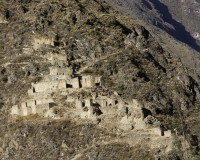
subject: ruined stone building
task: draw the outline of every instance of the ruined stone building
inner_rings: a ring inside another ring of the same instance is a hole
[[[44,75],[42,80],[41,81],[36,83],[32,83],[31,87],[28,91],[28,93],[29,99],[26,101],[21,103],[21,104],[13,106],[11,109],[11,114],[14,115],[26,116],[31,114],[35,114],[37,113],[43,115],[48,111],[55,105],[51,95],[52,92],[66,91],[70,91],[72,92],[78,89],[84,88],[88,88],[97,86],[101,86],[101,77],[92,75],[93,76],[87,75],[88,76],[84,75],[85,76],[79,75],[77,76],[73,75],[73,71],[71,67],[65,67],[54,65],[53,65],[49,68],[50,74],[48,75]],[[62,63],[67,63],[66,58],[67,60],[66,55],[62,54],[58,54],[48,53],[44,56],[47,60],[51,62],[53,61],[57,62],[62,61]],[[46,41],[43,43],[47,43],[51,44],[50,41]],[[91,112],[91,116],[92,114],[94,112]],[[90,106],[92,105],[87,105]]]
[[[117,127],[123,130],[134,130],[132,129],[141,130],[148,130],[157,135],[162,136],[170,136],[172,131],[165,131],[160,128],[160,122],[152,116],[150,111],[144,107],[135,99],[128,101],[124,101],[118,94],[106,95],[100,94],[99,90],[94,93],[91,93],[91,97],[84,98],[80,97],[69,97],[69,94],[73,94],[82,90],[88,91],[92,88],[96,88],[101,90],[102,86],[102,77],[94,75],[77,75],[73,74],[73,68],[67,65],[67,57],[64,52],[58,53],[49,52],[41,57],[45,58],[51,65],[49,68],[49,75],[44,75],[41,81],[37,82],[31,84],[31,88],[28,91],[28,96],[29,98],[25,101],[13,106],[11,109],[11,115],[26,116],[33,114],[39,114],[42,116],[55,118],[55,113],[54,115],[53,109],[56,105],[52,96],[52,93],[61,93],[68,96],[68,102],[74,103],[75,107],[74,113],[83,119],[91,119],[96,120],[100,117],[107,117],[114,114],[119,119],[116,123],[120,124]],[[43,39],[37,40],[36,38],[34,42],[35,46],[44,44],[53,45],[53,40],[48,39]]]

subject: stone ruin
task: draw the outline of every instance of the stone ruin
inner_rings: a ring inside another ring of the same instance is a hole
[[[43,99],[31,100],[31,99],[25,102],[22,102],[20,106],[18,105],[13,106],[11,110],[11,114],[14,115],[25,116],[38,113],[41,114],[43,114],[55,105],[53,99]]]
[[[49,39],[51,38],[39,37],[41,38],[34,38],[32,43],[33,47],[34,50],[40,49],[38,48],[42,45],[49,45],[54,46],[54,39],[53,38]]]
[[[161,125],[159,121],[154,117],[152,116],[151,111],[145,108],[140,104],[138,102],[136,99],[133,99],[132,102],[125,103],[121,103],[120,108],[119,114],[118,114],[121,119],[120,129],[121,128],[124,130],[130,130],[134,129],[138,130],[142,130],[146,129],[147,130],[151,130],[152,132],[153,133],[157,135],[162,136],[168,137],[171,136],[171,130],[165,131],[160,127]]]
[[[160,123],[157,119],[152,116],[151,111],[142,106],[136,99],[127,102],[121,99],[121,97],[117,93],[109,94],[107,89],[104,93],[102,86],[102,77],[93,75],[74,75],[72,67],[65,67],[67,62],[67,57],[63,54],[52,53],[48,53],[44,57],[50,62],[57,62],[61,61],[65,65],[61,66],[56,64],[49,67],[50,73],[49,75],[44,75],[41,81],[36,83],[32,83],[31,87],[28,91],[28,99],[20,104],[12,106],[11,111],[11,115],[26,116],[33,114],[38,114],[45,117],[59,118],[53,111],[53,109],[56,105],[51,93],[61,93],[67,96],[67,102],[71,102],[75,104],[74,113],[83,119],[88,119],[95,120],[102,119],[98,117],[116,114],[117,118],[116,123],[119,123],[118,128],[125,131],[132,130],[148,130],[157,135],[167,137],[171,136],[171,131],[165,131],[160,127]],[[91,91],[91,97],[84,98],[81,96],[74,97],[70,97],[69,93],[73,94],[82,90]]]
[[[50,66],[49,71],[50,69],[50,74],[48,75],[44,75],[42,80],[40,82],[34,83],[31,84],[31,88],[28,91],[28,93],[29,99],[22,103],[18,105],[14,105],[11,109],[11,114],[14,115],[25,116],[38,113],[36,114],[55,117],[51,115],[53,114],[47,114],[45,113],[50,113],[49,111],[56,105],[53,100],[50,93],[63,91],[64,92],[75,92],[79,90],[80,89],[85,89],[97,86],[101,86],[101,76],[89,75],[73,75],[73,71],[71,67]],[[59,56],[59,54],[54,55],[51,53],[46,56],[48,61],[61,61],[66,62],[66,54],[64,57],[63,55]]]

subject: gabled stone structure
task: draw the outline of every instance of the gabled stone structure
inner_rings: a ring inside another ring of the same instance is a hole
[[[70,76],[68,75],[46,75],[42,77],[44,78],[40,81],[44,82],[55,81],[62,80],[71,81],[72,78],[70,74]]]
[[[56,89],[62,89],[66,88],[66,84],[67,84],[65,80],[60,80],[56,81],[44,82],[41,82],[33,84],[33,92],[43,92],[49,89],[51,90]]]
[[[82,78],[81,83],[83,88],[89,88],[97,86],[101,86],[102,84],[102,79],[101,81],[102,77],[100,76],[89,75],[86,75],[82,76]]]
[[[32,88],[28,90],[28,94],[31,95],[33,95],[34,93],[47,92],[47,94],[49,90],[51,91],[55,90],[60,89],[75,88],[75,89],[80,88],[79,80],[78,77],[70,79],[65,80],[63,79],[59,79],[55,76],[56,77],[50,77],[55,79],[52,81],[43,81],[36,83],[32,83]]]
[[[16,105],[11,108],[11,114],[14,115],[25,116],[38,113],[38,114],[42,114],[49,110],[50,108],[54,106],[54,101],[51,99],[40,99],[36,100],[29,100],[25,102],[23,102],[19,105]]]
[[[84,119],[87,118],[92,119],[96,119],[97,116],[101,114],[102,114],[102,113],[99,107],[101,106],[96,105],[96,103],[93,99],[87,98],[89,99],[78,99],[77,97],[75,104],[76,102],[76,108],[80,113],[80,117]]]
[[[67,67],[62,68],[53,66],[51,67],[50,68],[50,75],[70,75],[71,76],[73,72],[72,69],[73,68]]]

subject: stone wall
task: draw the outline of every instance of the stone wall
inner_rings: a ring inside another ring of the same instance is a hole
[[[152,130],[154,134],[161,136],[163,136],[162,133],[161,129],[159,128],[153,128]]]
[[[37,102],[35,104],[37,105],[49,103],[53,103],[54,102],[52,98],[47,98],[49,99],[42,99],[34,100]]]
[[[34,84],[33,85],[34,92],[44,92],[49,89],[53,90],[56,89],[62,89],[66,88],[66,81],[64,80],[60,80],[56,81],[44,82],[41,82]]]
[[[49,106],[54,103],[53,99],[49,98],[50,99],[43,99],[33,100],[29,100],[25,102],[21,103],[20,107],[17,105],[13,106],[11,109],[11,114],[14,115],[27,116],[27,115],[39,113],[44,112],[44,109],[45,111],[47,107],[46,107],[48,103],[48,107]],[[46,106],[41,108],[40,108],[41,106]]]
[[[96,100],[102,108],[106,108],[107,106],[107,99],[103,98],[101,99],[96,99]]]
[[[75,88],[80,88],[79,78],[77,76],[76,78],[72,78],[71,83],[72,87]]]
[[[76,99],[76,107],[77,109],[81,109],[86,106],[87,107],[93,106],[93,100],[91,99]]]
[[[94,100],[103,108],[112,107],[120,105],[119,102],[119,100],[115,98],[110,98],[106,96],[100,96],[102,97],[98,97],[98,98]]]
[[[76,99],[75,103],[76,109],[81,110],[83,107],[83,101],[79,99]]]
[[[65,81],[69,80],[67,81],[71,80],[71,76],[69,75],[47,75],[43,76],[42,82],[43,80],[44,82],[47,81],[52,81],[63,80],[67,80]]]
[[[164,131],[164,136],[167,137],[171,137],[171,130],[167,130],[169,131]]]
[[[49,93],[47,89],[45,92],[34,93],[33,90],[33,88],[28,90],[28,94],[29,98],[34,99],[40,99],[42,97],[43,98],[47,98],[51,96],[52,95],[50,95],[52,91],[50,92],[49,90]]]
[[[88,106],[88,111],[84,111],[80,113],[80,117],[83,119],[91,118],[95,118],[95,115],[93,114],[94,110],[92,106],[90,106],[89,108]]]
[[[69,67],[65,68],[67,67],[62,68],[53,66],[51,67],[50,68],[50,75],[67,75],[71,76],[73,72],[72,70],[73,69]]]
[[[100,76],[95,76],[95,85],[98,86],[102,86],[102,77]]]
[[[14,105],[11,109],[11,115],[20,115],[19,106],[18,105]]]
[[[36,106],[36,112],[39,114],[44,115],[46,111],[47,112],[50,108],[50,103],[46,103],[44,104],[40,104]]]
[[[37,103],[36,104],[36,100],[30,100],[26,102],[24,103],[26,103],[26,107],[29,107],[30,109],[29,114],[35,114],[36,112],[36,107],[35,107]]]
[[[55,61],[59,60],[62,61],[66,61],[67,59],[67,58],[66,54],[62,54],[61,52],[61,54],[53,53],[49,52],[51,53],[48,53],[43,57],[50,61]]]
[[[93,101],[91,100],[93,99],[87,99],[83,100],[85,101],[85,106],[89,107],[92,106]]]
[[[144,118],[134,118],[134,124],[135,122],[134,129],[146,129],[146,125],[143,119]]]
[[[82,78],[81,83],[83,88],[88,88],[96,86],[101,86],[101,77],[97,76],[89,75],[85,75],[87,76],[82,76]]]
[[[26,116],[30,114],[32,113],[30,113],[31,111],[31,107],[27,107],[26,101],[25,103],[24,101],[21,105],[20,111],[21,109],[21,114],[22,116]]]
[[[54,40],[52,39],[47,38],[43,37],[39,37],[41,38],[34,38],[32,44],[34,49],[37,50],[40,46],[41,45],[52,45],[53,47],[54,43]]]

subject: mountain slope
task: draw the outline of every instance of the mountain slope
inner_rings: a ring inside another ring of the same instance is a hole
[[[141,1],[135,1],[133,2],[128,0],[124,1],[106,0],[110,3],[121,13],[127,15],[132,18],[140,24],[145,25],[151,33],[151,34],[155,36],[159,42],[165,48],[169,51],[171,51],[181,58],[182,61],[190,67],[199,73],[199,57],[198,34],[198,24],[197,20],[198,18],[198,14],[193,15],[192,11],[189,14],[189,10],[193,10],[194,7],[196,11],[198,7],[198,2],[193,2],[193,0],[189,1],[175,1],[171,2],[167,1],[147,1],[149,0]]]
[[[1,29],[1,56],[4,57],[0,60],[1,70],[1,121],[0,158],[5,159],[105,159],[153,159],[157,158],[166,159],[190,158],[193,156],[190,147],[198,152],[198,144],[194,143],[189,144],[190,137],[193,141],[198,134],[198,128],[193,132],[188,121],[195,116],[193,110],[198,110],[199,102],[199,77],[187,67],[172,53],[164,49],[145,28],[127,17],[122,16],[105,2],[92,0],[70,1],[65,0],[55,1],[12,1],[2,1],[2,21],[0,25]],[[30,97],[31,88],[34,96],[49,85],[36,88],[39,84],[54,83],[60,75],[52,74],[51,68],[59,68],[57,74],[63,74],[69,70],[69,79],[78,79],[82,82],[76,89],[67,80],[65,88],[59,89],[55,88],[50,91],[39,94],[35,102],[43,96],[50,96],[56,105],[52,109],[54,117],[45,117],[47,112],[27,115],[20,114],[12,115],[13,106],[21,106],[25,101],[27,109]],[[91,87],[83,87],[84,76],[102,77],[102,81]],[[77,109],[76,99],[84,100],[85,105],[81,107],[81,111]],[[104,98],[111,100],[104,108],[99,101]],[[87,99],[92,100],[93,106],[86,106]],[[90,111],[92,107],[92,111],[87,119],[83,116]]]

